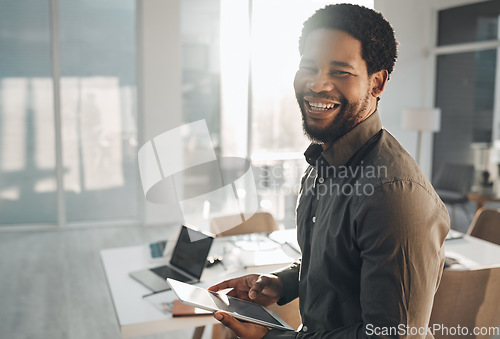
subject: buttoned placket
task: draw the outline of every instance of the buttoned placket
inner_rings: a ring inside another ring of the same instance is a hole
[[[317,221],[318,217],[316,214],[319,201],[319,186],[325,182],[325,178],[323,177],[324,173],[319,173],[318,169],[320,165],[319,161],[316,162],[315,172],[312,184],[313,188],[313,196],[310,197],[310,218],[309,227],[306,228],[305,233],[306,241],[310,243],[312,238],[312,234],[314,230],[315,224]],[[303,324],[301,330],[299,331],[306,332],[309,330],[307,325]],[[309,253],[303,253],[306,257],[311,254]]]
[[[318,162],[317,160],[315,172],[316,170],[315,177],[313,183],[314,192],[314,196],[311,200],[311,210],[310,208],[311,214],[311,219],[313,227],[315,223],[317,219],[316,214],[317,207],[319,198],[318,193],[319,195],[318,183],[323,185],[324,181],[324,178],[320,175],[318,170],[319,166],[318,167]]]

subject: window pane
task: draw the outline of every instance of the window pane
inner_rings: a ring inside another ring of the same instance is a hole
[[[439,56],[437,65],[436,106],[442,108],[442,118],[441,131],[434,136],[434,149],[433,172],[434,174],[443,162],[474,163],[474,153],[471,147],[473,143],[483,143],[490,144],[492,140],[494,115],[495,78],[497,54],[497,50],[486,50],[482,51],[444,55]]]
[[[183,118],[184,122],[193,122],[201,119],[205,119],[213,140],[215,147],[219,148],[220,132],[220,12],[220,0],[182,0],[181,5],[181,32],[182,54],[182,72]]]
[[[57,216],[55,161],[55,146],[53,100],[50,52],[50,18],[49,1],[16,1],[0,0],[0,166],[0,224],[39,223],[55,223]]]
[[[135,75],[135,0],[59,0],[61,59],[61,97],[64,175],[64,183],[67,217],[68,221],[110,218],[134,218],[138,216],[136,100],[135,93],[136,86]]]
[[[313,13],[315,9],[320,8],[321,3],[304,2],[301,4],[296,1],[292,2],[288,15],[280,17],[280,24],[276,25],[276,14],[282,10],[283,4],[281,0],[259,0],[253,2],[252,57],[252,67],[253,99],[252,106],[253,110],[252,133],[252,153],[296,151],[302,153],[308,145],[307,139],[303,134],[300,114],[293,89],[293,80],[299,64],[298,41],[303,21]]]
[[[450,9],[440,11],[439,16],[438,45],[446,45],[478,41],[493,40],[498,39],[498,18],[500,14],[500,0],[493,0],[465,6],[457,7]]]
[[[197,131],[192,131],[191,141],[199,140],[199,146],[195,149],[190,145],[183,145],[184,156],[187,160],[201,157],[197,152],[209,153],[214,152],[219,158],[221,154],[221,116],[220,97],[221,93],[220,84],[220,17],[221,7],[220,0],[181,0],[182,82],[182,115],[184,123],[188,123],[204,119],[214,148],[202,149],[208,144],[203,141],[204,136]],[[183,172],[183,194],[191,198],[181,203],[185,222],[193,224],[208,231],[208,219],[218,214],[232,214],[231,203],[225,204],[231,201],[232,191],[228,192],[222,189],[222,184],[214,184],[221,175],[219,169],[206,165]],[[220,189],[219,193],[214,191]]]

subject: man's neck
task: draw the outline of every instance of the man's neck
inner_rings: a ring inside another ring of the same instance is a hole
[[[361,123],[370,117],[377,109],[377,107],[375,107],[375,109],[371,111],[371,113],[362,118],[351,130],[353,129]],[[322,147],[324,151],[325,150],[331,146],[335,141],[328,141],[330,142],[325,142],[321,144]],[[349,130],[346,134],[351,131]]]

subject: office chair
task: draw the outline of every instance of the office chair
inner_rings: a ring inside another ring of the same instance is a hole
[[[496,209],[483,207],[477,211],[471,224],[467,232],[468,235],[500,245],[500,209]]]
[[[474,327],[487,328],[499,326],[500,319],[500,266],[480,268],[460,270],[448,269],[444,270],[440,285],[434,299],[434,303],[430,319],[429,327],[433,328],[433,324],[442,325],[448,328],[466,327],[470,330],[468,338],[491,338],[494,334],[484,335],[471,335]],[[439,339],[458,338],[457,334],[452,335],[451,331],[434,332],[435,339]]]
[[[467,164],[460,164],[444,163],[440,167],[434,182],[434,187],[437,193],[444,203],[451,206],[452,212],[452,217],[451,228],[454,228],[456,219],[455,216],[455,205],[459,205],[461,207],[465,214],[469,223],[471,222],[469,214],[466,208],[466,203],[469,201],[467,195],[471,188],[473,180],[474,170],[473,165]]]

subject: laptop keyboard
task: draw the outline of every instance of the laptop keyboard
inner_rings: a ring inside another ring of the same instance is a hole
[[[189,278],[167,266],[162,266],[158,267],[149,269],[163,279],[170,278],[181,281],[182,282],[186,282],[190,280]]]

